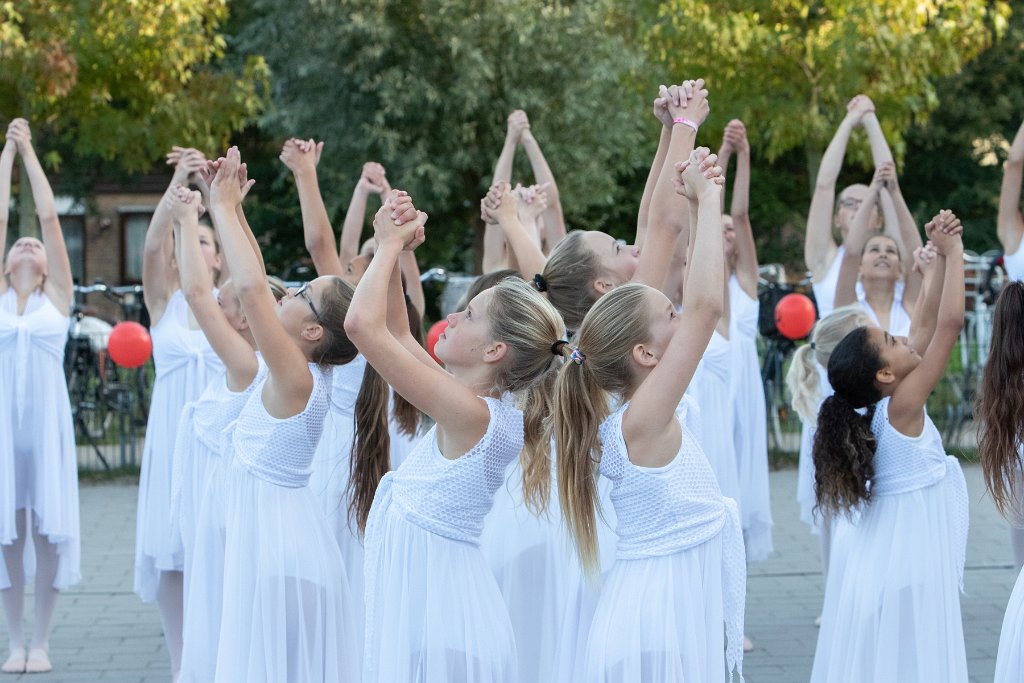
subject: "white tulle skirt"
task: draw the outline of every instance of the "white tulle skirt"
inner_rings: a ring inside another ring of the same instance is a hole
[[[563,523],[554,481],[547,510],[538,516],[523,501],[521,464],[517,458],[506,469],[505,482],[496,492],[494,505],[485,520],[481,548],[493,572],[508,610],[516,641],[519,680],[524,683],[545,680],[572,681],[580,679],[588,634],[599,596],[600,578],[586,579],[570,537]],[[615,515],[608,497],[610,481],[602,478],[599,483],[606,520],[599,522],[598,533],[603,571],[610,569],[614,561],[616,538],[613,528]]]
[[[1024,570],[1018,576],[1007,606],[1002,626],[996,664],[994,683],[1018,683],[1024,679]]]
[[[477,546],[433,534],[407,520],[390,497],[379,490],[377,504],[387,505],[379,514],[379,526],[372,531],[377,537],[367,541],[379,550],[367,552],[365,574],[367,581],[367,635],[363,681],[378,683],[449,683],[510,683],[517,680],[515,643],[508,613],[489,566]]]
[[[224,590],[225,506],[226,477],[231,468],[224,457],[211,458],[207,472],[208,478],[202,494],[196,519],[196,531],[191,557],[185,572],[186,586],[184,607],[182,664],[179,679],[180,683],[201,683],[212,681],[215,674]]]
[[[344,683],[359,680],[359,639],[354,608],[340,551],[311,489],[280,487],[255,477],[237,463],[230,467],[225,488],[225,536],[223,605],[215,681],[242,681]]]
[[[703,683],[719,683],[727,680],[723,619],[722,546],[721,535],[703,544],[669,556],[617,561],[606,579],[591,629],[587,649],[585,682],[590,683],[647,683],[655,681],[695,681]]]
[[[945,478],[932,486],[902,494],[877,497],[852,520],[842,516],[833,520],[831,555],[822,620],[811,679],[812,683],[861,683],[865,681],[897,681],[901,683],[965,683],[968,679],[959,597],[960,572],[963,550],[955,532],[953,488],[964,486],[959,466],[952,466]]]
[[[819,533],[821,520],[815,516],[814,511],[816,500],[814,487],[815,473],[813,458],[813,443],[816,427],[802,422],[801,429],[801,436],[798,465],[797,491],[796,496],[800,512],[800,520],[811,527],[812,532]]]

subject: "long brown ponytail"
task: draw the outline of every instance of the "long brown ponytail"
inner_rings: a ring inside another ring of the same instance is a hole
[[[392,410],[392,414],[398,427],[399,432],[414,438],[418,434],[422,419],[422,414],[417,408],[398,393],[394,391],[393,398],[394,402]],[[406,310],[411,334],[420,346],[424,346],[424,338],[422,322],[418,312],[410,299],[406,296]]]
[[[388,402],[391,388],[368,362],[364,372],[354,411],[355,432],[350,461],[350,475],[347,489],[349,501],[349,522],[355,522],[360,532],[363,532],[378,484],[390,468],[390,438],[388,426]]]
[[[980,390],[975,409],[975,416],[982,423],[979,432],[979,454],[982,462],[986,484],[1000,513],[1019,524],[1023,492],[1019,488],[1020,473],[1023,466],[1021,449],[1024,444],[1024,283],[1016,281],[1006,285],[996,301],[989,354],[984,369]]]

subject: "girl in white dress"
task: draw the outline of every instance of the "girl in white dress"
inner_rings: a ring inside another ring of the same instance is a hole
[[[350,303],[351,287],[338,277],[321,277],[300,287],[275,304],[260,263],[235,214],[241,200],[238,149],[230,148],[211,184],[211,211],[222,236],[224,251],[249,328],[268,369],[227,434],[232,460],[223,488],[224,524],[224,580],[221,618],[214,681],[247,681],[334,682],[358,680],[359,645],[354,609],[340,552],[317,500],[307,485],[314,453],[328,409],[332,367],[353,360],[357,351],[340,328]]]
[[[345,322],[345,329],[368,360],[399,393],[436,421],[401,467],[381,480],[366,527],[366,637],[364,681],[437,683],[451,680],[491,683],[516,681],[516,649],[508,614],[490,569],[478,547],[483,522],[509,463],[525,448],[529,456],[549,448],[549,435],[541,426],[546,398],[544,380],[551,377],[557,362],[551,347],[565,332],[556,310],[521,280],[509,279],[475,297],[464,312],[449,315],[447,328],[434,349],[446,365],[444,370],[409,335],[397,263],[403,249],[412,249],[423,240],[424,213],[405,215],[412,202],[397,192],[374,217],[377,252],[361,279]],[[527,391],[527,405],[538,406],[525,419],[507,394]]]
[[[1024,347],[1024,283],[1016,281],[1005,285],[994,307],[991,347],[985,367],[975,414],[981,422],[979,437],[979,454],[984,469],[986,485],[1001,513],[1015,526],[1023,522],[1018,511],[1022,509],[1021,471],[1024,462]],[[1004,616],[996,663],[995,683],[1016,683],[1024,678],[1024,573],[1020,570]]]
[[[910,339],[893,336],[878,327],[861,327],[848,334],[834,349],[828,363],[828,380],[836,392],[822,403],[814,445],[817,505],[834,521],[832,547],[821,626],[811,679],[813,683],[896,681],[903,683],[966,683],[967,669],[959,600],[967,530],[967,492],[957,459],[945,455],[940,435],[925,412],[925,402],[943,375],[964,321],[963,249],[959,221],[944,210],[925,227],[939,254],[926,270],[926,280]]]
[[[909,333],[911,317],[921,284],[921,275],[911,261],[907,268],[908,273],[903,271],[903,253],[910,259],[910,253],[901,252],[901,248],[915,251],[920,244],[919,237],[914,244],[905,239],[902,244],[889,234],[876,234],[871,227],[876,204],[882,190],[896,183],[895,168],[891,161],[878,166],[866,196],[854,217],[849,233],[846,237],[834,300],[835,308],[858,302],[877,326],[893,335],[905,336]]]
[[[827,363],[835,346],[852,330],[869,325],[871,320],[859,305],[849,305],[837,309],[816,323],[808,344],[802,346],[795,352],[786,380],[792,399],[792,404],[801,419],[801,437],[798,466],[797,500],[800,510],[800,519],[819,535],[823,575],[827,577],[831,529],[831,524],[822,518],[816,508],[814,489],[814,468],[812,450],[819,412],[822,401],[833,393],[827,378]]]
[[[0,590],[9,637],[10,654],[1,669],[7,673],[51,671],[48,644],[58,592],[80,581],[80,532],[75,439],[63,363],[73,291],[71,267],[62,234],[53,193],[32,146],[28,122],[15,118],[8,127],[5,146],[0,154],[0,245],[5,244],[12,168],[17,152],[22,156],[40,224],[43,241],[27,236],[17,240],[6,256],[0,287],[0,383],[5,401],[0,401],[0,534],[4,562],[0,566]],[[22,623],[26,570],[24,554],[26,538],[31,531],[35,553],[34,630],[27,652]]]
[[[733,354],[729,369],[730,389],[729,406],[733,414],[734,426],[731,436],[734,441],[739,492],[738,503],[741,511],[747,562],[763,562],[773,550],[768,464],[766,405],[757,349],[759,302],[757,297],[758,277],[758,259],[748,212],[750,171],[750,149],[743,122],[733,119],[726,127],[719,157],[721,165],[726,169],[729,155],[735,150],[737,163],[729,215],[723,216],[725,247],[729,345]]]
[[[232,283],[228,280],[220,287],[217,300],[212,297],[213,284],[200,249],[198,217],[202,209],[200,195],[179,185],[173,194],[163,199],[171,205],[182,290],[197,321],[213,348],[224,362],[225,371],[213,379],[200,397],[186,405],[179,424],[175,449],[172,488],[171,527],[182,539],[184,554],[184,601],[183,650],[179,681],[210,681],[214,677],[223,583],[223,528],[221,480],[225,473],[223,432],[238,416],[256,386],[261,384],[267,368],[255,351],[255,343]],[[276,299],[281,299],[286,293],[276,278],[270,285]],[[258,258],[262,258],[251,234],[246,230]]]
[[[520,268],[562,315],[570,329],[576,329],[595,300],[622,284],[633,281],[661,288],[668,281],[677,244],[686,244],[687,202],[673,190],[674,162],[686,160],[693,148],[697,128],[708,114],[707,92],[701,80],[660,88],[652,109],[661,126],[659,143],[640,205],[635,246],[622,246],[610,235],[596,231],[573,231],[546,256],[508,204],[502,183],[494,185],[482,205],[483,219],[499,226]],[[513,466],[505,480],[520,479],[522,484],[511,482],[501,510],[496,510],[489,523],[495,528],[490,538],[504,537],[502,545],[491,544],[490,556],[511,614],[519,650],[520,680],[533,682],[539,675],[574,681],[582,675],[585,642],[599,587],[596,582],[584,580],[581,564],[571,559],[571,543],[556,506],[547,502],[558,495],[551,489],[553,464],[539,460],[528,466]],[[613,520],[603,518],[597,527],[603,539],[614,543]],[[515,538],[508,538],[503,529],[515,525]]]
[[[191,314],[180,284],[174,246],[169,203],[162,201],[155,210],[146,235],[143,258],[143,280],[145,301],[152,323],[153,357],[156,374],[150,405],[141,469],[137,512],[134,578],[134,590],[144,602],[158,601],[173,677],[180,669],[183,602],[183,554],[181,538],[172,534],[170,519],[173,454],[181,412],[187,403],[198,398],[212,379],[223,371],[223,366]],[[176,148],[168,156],[169,163],[175,163],[175,171],[165,196],[173,194],[173,188],[197,178],[206,161],[198,151]],[[212,228],[200,227],[199,238],[204,262],[212,278],[221,263]]]
[[[663,293],[643,285],[622,285],[600,299],[586,316],[578,333],[578,347],[564,347],[569,359],[556,380],[554,413],[560,502],[585,567],[596,569],[597,474],[611,478],[619,539],[616,562],[604,584],[587,645],[585,681],[636,683],[643,681],[724,681],[742,667],[742,634],[745,575],[741,526],[734,501],[722,496],[709,463],[687,427],[681,399],[723,310],[724,267],[720,205],[722,173],[704,147],[678,166],[682,176],[681,191],[695,208],[695,238],[689,261],[682,314]],[[621,406],[609,415],[609,398],[620,398]]]
[[[393,392],[360,354],[351,361],[335,368],[330,393],[330,407],[313,462],[310,486],[317,496],[340,548],[345,563],[361,633],[364,622],[363,593],[363,529],[376,488],[382,476],[404,460],[418,433],[422,417],[418,410]],[[293,173],[301,205],[305,243],[318,275],[340,276],[355,287],[364,271],[370,257],[357,254],[369,194],[378,194],[383,199],[391,195],[383,167],[372,162],[365,164],[349,204],[338,246],[320,191],[316,170],[324,142],[290,139],[283,144],[280,159]],[[421,335],[420,310],[411,302],[424,300],[415,257],[409,253],[402,256],[402,266],[412,297],[405,297],[410,330]]]

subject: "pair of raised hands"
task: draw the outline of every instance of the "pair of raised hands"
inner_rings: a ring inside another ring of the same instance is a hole
[[[686,80],[681,84],[668,86],[660,85],[658,97],[653,102],[653,114],[666,128],[672,128],[676,119],[684,118],[692,122],[698,128],[706,118],[710,110],[707,98],[708,92],[703,79]]]
[[[176,185],[185,185],[192,184],[197,187],[202,198],[211,202],[211,185],[227,157],[221,157],[215,160],[207,159],[202,152],[194,148],[175,147],[166,156],[166,162],[175,167],[172,183]],[[248,178],[246,164],[241,162],[237,147],[231,147],[238,160],[238,167],[232,172],[238,183],[239,196],[235,205],[240,204],[256,181]],[[232,156],[229,149],[228,156]],[[225,196],[222,191],[221,196]]]
[[[166,196],[166,200],[170,205],[174,219],[179,221],[193,214],[200,216],[204,213],[203,196],[207,197],[210,204],[222,204],[233,208],[239,206],[255,182],[247,177],[246,164],[242,162],[238,148],[233,146],[227,151],[226,155],[215,160],[207,160],[198,150],[174,147],[168,155],[168,162],[176,165],[175,179],[179,174],[177,169],[183,169],[185,183],[191,181],[198,186],[199,190],[190,190],[184,182],[179,181],[174,185],[171,193]]]
[[[13,145],[19,154],[23,155],[32,150],[31,143],[32,138],[29,124],[27,120],[23,118],[15,118],[9,123],[6,133],[6,138],[7,144]]]
[[[537,184],[525,187],[518,183],[514,188],[508,183],[494,183],[481,202],[481,219],[487,224],[499,224],[516,216],[523,222],[534,223],[548,206],[548,189],[551,183]]]

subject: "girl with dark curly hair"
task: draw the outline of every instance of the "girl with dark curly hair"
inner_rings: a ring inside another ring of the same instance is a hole
[[[849,333],[834,349],[828,362],[828,379],[836,393],[822,402],[813,449],[818,510],[833,518],[834,530],[823,614],[811,683],[878,681],[967,683],[967,668],[959,601],[967,527],[966,486],[956,458],[946,457],[940,435],[924,409],[927,398],[943,375],[964,320],[963,251],[960,222],[945,210],[924,227],[938,251],[936,258],[919,266],[924,272],[924,291],[915,308],[910,338],[892,336],[879,327],[860,327]]]

